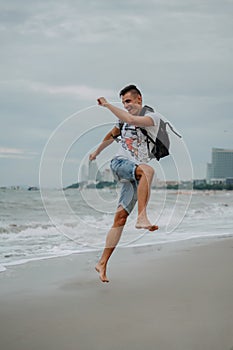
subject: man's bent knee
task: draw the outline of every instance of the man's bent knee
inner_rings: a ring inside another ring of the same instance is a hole
[[[115,216],[114,221],[114,225],[112,226],[117,227],[124,226],[127,220],[128,215],[129,215],[125,209],[118,208],[118,210]]]
[[[138,165],[135,171],[136,177],[138,181],[142,175],[145,175],[146,177],[150,177],[150,178],[154,176],[154,172],[155,172],[153,168],[150,166],[146,164],[140,164],[142,165]]]

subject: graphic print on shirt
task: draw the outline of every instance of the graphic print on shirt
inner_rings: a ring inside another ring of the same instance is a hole
[[[123,148],[124,149],[129,152],[131,156],[135,158],[136,160],[141,161],[147,160],[148,156],[147,147],[144,136],[139,129],[132,125],[125,123],[122,129],[122,135],[121,144]]]

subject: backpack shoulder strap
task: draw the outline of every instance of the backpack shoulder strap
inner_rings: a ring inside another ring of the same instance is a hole
[[[111,134],[111,137],[117,142],[121,141],[119,139],[119,138],[121,135],[122,130],[124,123],[125,122],[119,121],[119,133],[120,134],[116,135]]]
[[[140,114],[138,115],[143,116],[145,115],[147,111],[152,112],[154,112],[154,109],[152,107],[145,105],[141,110]]]
[[[151,107],[147,105],[144,105],[142,109],[141,110],[140,114],[138,115],[143,116],[147,113],[147,111],[153,113],[154,113],[154,109]],[[147,130],[143,128],[139,127],[140,130],[147,138],[148,139],[152,142],[155,143],[153,139],[149,136]]]

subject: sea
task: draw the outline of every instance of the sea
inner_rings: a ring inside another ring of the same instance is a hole
[[[87,252],[92,251],[101,251],[104,247],[106,235],[113,222],[114,215],[119,196],[120,188],[111,188],[95,189],[86,188],[62,190],[58,189],[30,190],[24,189],[0,189],[0,271],[4,272],[9,266],[27,263],[31,261]],[[150,232],[146,230],[137,230],[135,226],[137,211],[136,207],[129,217],[121,238],[119,246],[124,248],[137,246],[158,245],[198,238],[214,237],[219,238],[233,236],[233,191],[205,191],[152,189],[148,209],[148,214],[152,223],[156,223],[159,227],[158,231]]]

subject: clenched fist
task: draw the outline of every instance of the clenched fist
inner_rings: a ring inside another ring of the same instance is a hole
[[[99,105],[102,106],[106,106],[107,102],[108,103],[106,99],[103,97],[99,97],[97,100]]]

